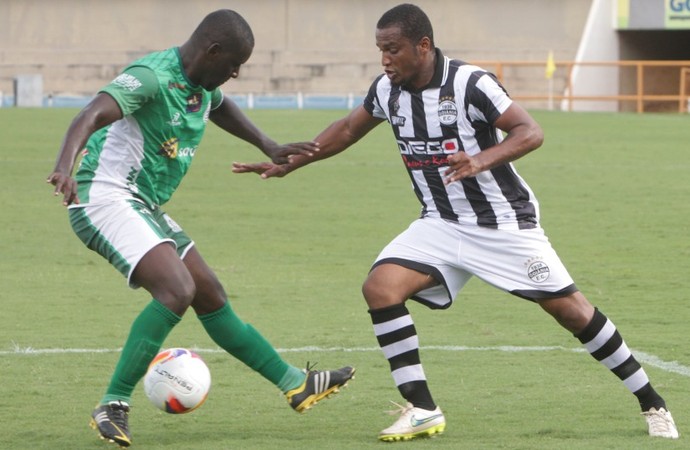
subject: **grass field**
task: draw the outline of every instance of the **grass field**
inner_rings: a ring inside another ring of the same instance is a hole
[[[472,280],[451,309],[439,312],[411,305],[423,349],[422,356],[431,387],[448,420],[447,433],[434,439],[402,444],[378,443],[375,434],[391,423],[389,400],[401,401],[374,338],[359,287],[378,251],[417,216],[419,209],[389,130],[384,125],[343,155],[306,168],[283,179],[270,180],[230,173],[231,161],[257,161],[259,152],[210,126],[188,178],[165,210],[185,228],[225,285],[237,313],[260,330],[295,366],[317,361],[322,369],[351,363],[358,368],[357,378],[339,395],[303,415],[294,414],[274,387],[217,349],[190,312],[173,332],[165,345],[198,348],[212,370],[213,384],[208,402],[199,410],[185,416],[170,416],[153,409],[138,386],[130,419],[136,449],[375,449],[389,445],[424,449],[677,449],[690,447],[690,349],[688,345],[690,250],[690,169],[688,117],[676,115],[591,114],[534,112],[547,133],[544,147],[515,164],[541,200],[542,224],[582,291],[615,323],[670,406],[682,435],[677,442],[649,438],[635,399],[611,373],[580,350],[578,342],[533,305]],[[131,322],[149,299],[145,292],[129,290],[117,272],[79,242],[69,227],[64,209],[44,181],[52,168],[59,144],[75,110],[45,109],[0,109],[1,164],[5,185],[0,194],[0,429],[0,449],[79,449],[108,448],[87,426],[89,414],[104,389]],[[343,112],[325,111],[251,111],[250,116],[277,141],[308,140]]]

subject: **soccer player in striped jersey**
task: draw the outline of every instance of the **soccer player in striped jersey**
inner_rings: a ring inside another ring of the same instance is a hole
[[[676,426],[663,398],[653,388],[645,372],[622,339],[614,324],[580,293],[539,224],[539,205],[532,191],[510,163],[541,146],[544,137],[541,128],[525,110],[511,99],[495,77],[481,68],[446,56],[434,46],[432,26],[426,14],[415,5],[403,4],[388,10],[377,23],[376,40],[385,73],[374,81],[365,100],[346,117],[331,124],[315,138],[321,150],[312,156],[294,155],[288,164],[259,163],[234,165],[234,172],[257,172],[264,178],[281,177],[308,163],[335,155],[349,147],[382,122],[389,122],[414,191],[422,206],[421,216],[379,253],[362,288],[373,324],[374,333],[389,364],[393,379],[405,402],[398,421],[378,434],[382,441],[407,440],[443,432],[447,422],[431,394],[422,365],[414,322],[405,304],[409,298],[435,309],[447,309],[472,275],[504,291],[537,304],[582,343],[592,356],[611,370],[638,399],[651,436],[678,438]]]
[[[143,287],[154,297],[134,321],[106,392],[92,413],[91,425],[105,439],[126,448],[132,441],[128,425],[129,403],[134,389],[167,336],[190,306],[209,335],[219,346],[267,379],[284,393],[290,406],[298,412],[303,412],[347,383],[355,373],[352,366],[330,371],[303,370],[287,363],[255,328],[241,320],[231,308],[223,287],[185,231],[160,208],[174,193],[190,166],[209,120],[227,132],[252,144],[275,162],[284,162],[290,154],[310,155],[315,149],[312,142],[279,145],[259,130],[219,88],[223,83],[238,76],[241,67],[251,55],[254,45],[253,33],[244,19],[233,10],[218,10],[206,16],[183,45],[147,55],[131,64],[93,99],[74,119],[62,144],[54,170],[46,180],[55,186],[55,195],[62,194],[73,229],[87,247],[99,253],[126,277],[131,287]],[[85,148],[75,178],[71,176],[76,157]]]

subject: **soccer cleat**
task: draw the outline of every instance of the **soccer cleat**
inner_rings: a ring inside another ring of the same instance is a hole
[[[400,414],[400,417],[396,420],[394,424],[380,432],[378,438],[383,441],[389,442],[404,441],[422,437],[430,437],[437,434],[441,434],[445,429],[446,424],[444,415],[439,407],[432,411],[419,408],[408,402],[406,407],[393,402],[399,409],[389,412],[391,415]]]
[[[320,371],[312,370],[308,364],[305,370],[306,378],[303,384],[296,388],[285,393],[288,402],[295,411],[301,413],[309,409],[319,401],[332,395],[338,392],[340,388],[346,386],[349,380],[354,377],[355,369],[348,366],[337,370],[327,371]]]
[[[115,443],[122,447],[127,447],[131,445],[131,437],[128,427],[128,415],[130,408],[127,403],[120,401],[113,401],[103,405],[99,405],[94,409],[90,423],[91,428],[98,431],[101,438],[110,442]]]
[[[674,439],[678,439],[679,435],[677,428],[670,412],[662,407],[657,410],[656,408],[651,408],[650,410],[640,413],[644,416],[648,426],[649,435],[655,437],[660,437]]]

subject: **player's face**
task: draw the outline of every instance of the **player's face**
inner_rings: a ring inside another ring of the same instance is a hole
[[[220,86],[232,78],[237,78],[240,72],[240,68],[249,58],[251,54],[251,49],[225,51],[221,49],[216,52],[207,54],[208,64],[206,69],[202,72],[200,85],[206,90],[211,91]]]
[[[381,52],[381,61],[385,72],[392,84],[418,88],[422,87],[419,82],[423,61],[420,51],[422,43],[414,43],[403,35],[398,25],[376,30],[376,44]]]

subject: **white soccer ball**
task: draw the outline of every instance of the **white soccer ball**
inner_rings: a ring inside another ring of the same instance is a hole
[[[201,406],[207,398],[211,383],[210,371],[202,359],[195,353],[183,348],[171,348],[160,352],[151,362],[144,378],[144,390],[149,400],[158,408],[168,413],[175,414],[188,413]]]

